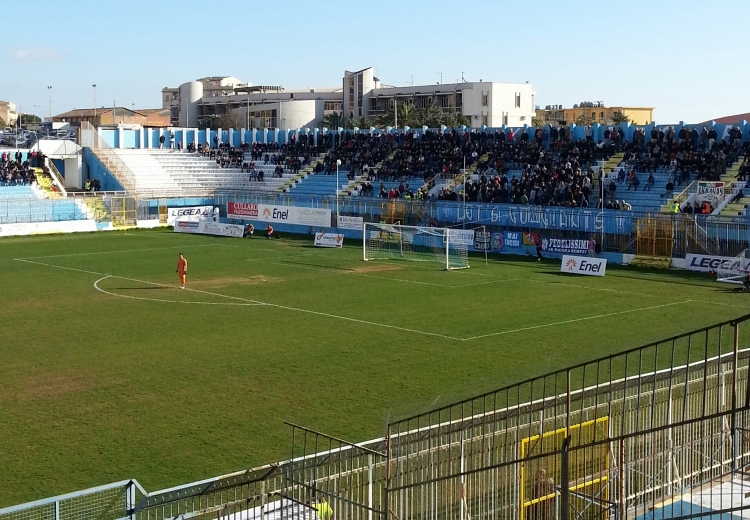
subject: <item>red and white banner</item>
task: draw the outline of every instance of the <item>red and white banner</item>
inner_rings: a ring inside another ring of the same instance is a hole
[[[281,223],[303,225],[317,227],[331,227],[331,210],[327,209],[287,206],[234,202],[227,202],[227,218],[250,220],[262,222]]]
[[[342,248],[343,246],[344,235],[342,234],[326,233],[323,232],[315,234],[315,238],[314,245],[319,247],[338,248]]]
[[[256,220],[259,214],[258,205],[259,204],[235,202],[227,202],[227,217],[230,218],[241,219]]]

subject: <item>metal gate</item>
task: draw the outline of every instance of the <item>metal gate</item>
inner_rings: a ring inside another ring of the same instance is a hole
[[[110,209],[112,222],[115,227],[133,226],[137,225],[137,202],[135,198],[131,197],[112,197],[110,200]]]
[[[649,216],[636,220],[637,255],[642,255],[656,257],[671,258],[673,250],[675,233],[673,220],[668,219]]]

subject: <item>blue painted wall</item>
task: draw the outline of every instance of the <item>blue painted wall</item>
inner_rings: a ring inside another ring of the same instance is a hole
[[[110,173],[93,153],[87,148],[83,148],[83,155],[84,161],[88,168],[88,175],[89,179],[99,178],[101,187],[101,191],[123,191],[124,189],[117,179]]]

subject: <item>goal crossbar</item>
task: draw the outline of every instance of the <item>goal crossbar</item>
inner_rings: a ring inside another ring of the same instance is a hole
[[[734,259],[722,261],[716,269],[716,277],[717,281],[722,282],[741,284],[747,276],[750,271],[750,249],[745,249],[738,255]]]
[[[452,229],[422,226],[405,226],[397,224],[371,223],[363,223],[363,260],[401,260],[427,262],[439,262],[449,270],[469,268],[468,253],[469,241],[465,231]]]

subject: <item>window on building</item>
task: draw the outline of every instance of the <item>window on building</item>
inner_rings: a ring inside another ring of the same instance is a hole
[[[600,119],[604,119],[605,115],[604,111],[603,113],[602,111],[600,114]]]
[[[489,103],[488,102],[489,94],[487,93],[482,93],[482,106],[486,107]]]
[[[482,115],[482,125],[487,126],[488,126],[488,115]]]
[[[521,106],[521,94],[522,93],[518,92],[516,93],[515,94],[515,108],[520,108]]]
[[[502,124],[504,125],[508,125],[508,114],[507,112],[503,112],[502,117]]]

